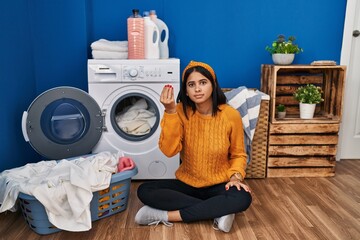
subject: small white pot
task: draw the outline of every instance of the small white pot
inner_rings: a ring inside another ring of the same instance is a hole
[[[316,104],[311,104],[301,103],[299,104],[300,110],[300,118],[303,119],[312,119],[314,115]]]
[[[286,111],[282,112],[278,112],[277,115],[279,119],[282,119],[286,117]]]
[[[276,54],[272,54],[272,59],[274,63],[274,64],[281,65],[289,65],[293,62],[295,55],[296,54],[286,54],[274,53]]]

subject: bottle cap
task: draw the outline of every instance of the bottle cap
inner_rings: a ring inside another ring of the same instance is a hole
[[[132,12],[133,12],[133,16],[138,16],[139,14],[139,9],[133,9]]]

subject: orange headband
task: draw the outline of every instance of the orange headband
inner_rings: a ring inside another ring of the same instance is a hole
[[[205,68],[208,72],[209,71],[212,76],[215,82],[216,78],[215,73],[213,69],[212,69],[210,65],[207,64],[202,62],[190,61],[190,63],[186,66],[184,70],[183,69],[182,79],[184,82],[184,76],[186,71],[191,68],[200,66],[201,67]]]

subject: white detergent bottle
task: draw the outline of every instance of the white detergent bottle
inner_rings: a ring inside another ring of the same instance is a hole
[[[151,10],[150,13],[150,17],[156,24],[159,30],[160,36],[159,43],[160,57],[161,59],[165,59],[169,58],[169,49],[168,45],[169,31],[167,26],[161,19],[157,18],[156,12],[155,10]]]
[[[151,20],[149,16],[149,12],[144,12],[143,18],[144,20],[144,32],[145,52],[145,59],[160,59],[159,41],[160,37],[159,32],[159,30],[155,22]]]

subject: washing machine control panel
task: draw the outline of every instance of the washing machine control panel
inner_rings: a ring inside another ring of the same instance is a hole
[[[144,66],[123,66],[123,79],[130,79],[135,80],[139,78],[141,79],[144,78]]]
[[[139,59],[135,60],[106,60],[88,59],[88,84],[105,82],[108,83],[114,82],[115,83],[135,83],[139,84],[146,83],[178,83],[180,78],[180,64],[179,59],[159,59],[143,60]]]
[[[124,65],[122,71],[122,80],[125,81],[144,81],[151,82],[174,81],[174,79],[178,79],[178,74],[179,71],[177,66],[173,66],[169,65],[165,66],[160,65],[156,64],[158,65]]]

